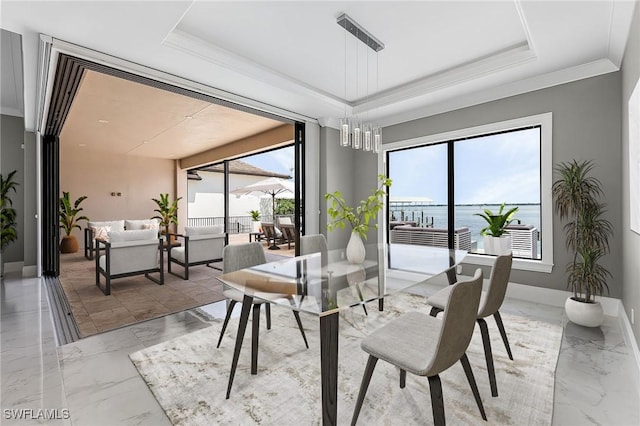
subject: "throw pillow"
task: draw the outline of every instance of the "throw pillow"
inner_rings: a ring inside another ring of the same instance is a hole
[[[94,239],[100,240],[103,241],[109,241],[109,237],[108,234],[111,230],[111,226],[93,226],[95,227],[91,227],[93,234]]]

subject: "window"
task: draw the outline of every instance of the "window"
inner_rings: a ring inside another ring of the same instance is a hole
[[[540,115],[419,138],[385,145],[387,174],[394,181],[389,193],[387,239],[391,242],[432,245],[445,247],[449,245],[469,251],[466,262],[480,264],[490,264],[491,258],[485,255],[484,238],[480,231],[488,224],[478,214],[486,208],[496,213],[505,202],[505,211],[514,207],[518,208],[509,230],[514,258],[514,268],[550,272],[552,264],[551,135],[551,113]]]

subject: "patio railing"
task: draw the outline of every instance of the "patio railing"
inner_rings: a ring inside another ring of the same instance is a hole
[[[252,232],[252,220],[251,216],[229,216],[227,224],[227,230],[229,234],[246,233]],[[223,217],[203,217],[199,218],[187,218],[187,226],[206,226],[221,225],[225,222]],[[262,220],[266,222],[271,222],[272,220],[270,215],[268,216],[263,216]],[[293,221],[293,215],[278,215],[277,218],[288,217]]]

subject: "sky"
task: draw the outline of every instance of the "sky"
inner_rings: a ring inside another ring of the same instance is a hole
[[[289,175],[293,177],[294,161],[294,146],[290,146],[284,148],[242,158],[242,160],[250,164],[265,170]]]
[[[500,204],[504,202],[508,204],[540,203],[540,137],[538,128],[535,128],[469,139],[455,143],[455,190],[456,204]],[[438,144],[418,148],[395,151],[390,154],[390,176],[393,182],[390,193],[393,198],[412,197],[425,197],[433,200],[433,204],[447,204],[447,144]],[[263,169],[293,176],[294,146],[242,158],[247,162]]]
[[[503,202],[509,204],[540,203],[540,147],[539,128],[534,128],[456,142],[454,146],[455,170],[455,204],[499,204]],[[418,148],[392,152],[389,159],[390,175],[393,182],[389,193],[393,198],[411,197],[426,197],[432,199],[434,204],[447,204],[447,144],[437,144]]]

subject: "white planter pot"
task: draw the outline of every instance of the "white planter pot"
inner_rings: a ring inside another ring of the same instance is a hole
[[[598,327],[603,324],[604,316],[603,309],[600,302],[588,303],[577,301],[570,297],[565,301],[565,311],[570,321],[576,324],[588,327]]]
[[[259,221],[252,221],[252,232],[256,233],[259,232],[260,232],[259,229],[261,225],[261,222]]]
[[[508,235],[504,235],[500,237],[484,236],[484,253],[492,255],[506,255],[511,253],[511,237]]]
[[[360,236],[357,232],[352,232],[346,250],[346,255],[349,262],[355,264],[359,264],[363,262],[366,255],[366,251],[362,240]]]

